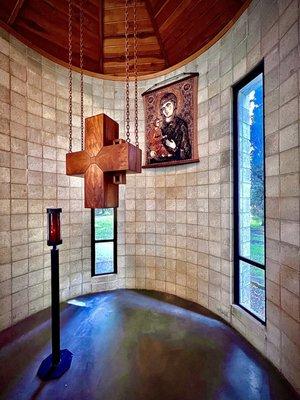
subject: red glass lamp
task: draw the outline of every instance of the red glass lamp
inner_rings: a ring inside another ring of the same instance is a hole
[[[48,219],[48,235],[47,244],[50,246],[56,246],[62,243],[60,227],[60,214],[63,210],[60,208],[49,208],[47,209]]]

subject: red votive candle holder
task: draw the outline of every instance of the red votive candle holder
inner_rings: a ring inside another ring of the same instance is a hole
[[[62,244],[61,234],[60,227],[60,214],[63,210],[60,208],[49,208],[47,209],[48,219],[48,237],[47,242],[48,246],[55,246],[61,244]]]

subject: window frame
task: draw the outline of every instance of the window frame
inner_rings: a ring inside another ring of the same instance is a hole
[[[97,240],[95,238],[95,209],[91,209],[91,275],[92,277],[96,276],[103,276],[108,275],[117,274],[117,209],[113,207],[113,231],[114,229],[113,239],[109,239]],[[96,268],[95,257],[95,253],[96,243],[102,243],[105,242],[113,242],[113,251],[114,263],[113,261],[114,270],[111,272],[100,273],[96,273],[95,268]]]
[[[233,248],[234,252],[234,303],[244,310],[257,320],[264,325],[266,325],[267,319],[267,298],[266,275],[266,172],[265,145],[266,141],[265,134],[265,86],[264,61],[261,61],[258,65],[251,70],[248,74],[232,86],[233,98],[233,181],[233,202],[234,244]],[[263,175],[264,191],[263,195],[264,209],[264,216],[263,220],[264,224],[264,264],[249,259],[241,255],[240,252],[239,205],[239,162],[238,155],[239,151],[238,110],[238,95],[240,90],[254,79],[262,73],[263,97],[263,124],[262,128],[263,132]],[[265,310],[265,318],[264,320],[241,304],[240,299],[240,262],[243,261],[252,266],[262,269],[264,273]]]

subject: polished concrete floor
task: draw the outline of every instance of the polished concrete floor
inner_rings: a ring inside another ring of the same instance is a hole
[[[0,334],[0,398],[12,400],[32,400],[37,399],[54,400],[95,400],[232,400],[292,400],[297,398],[292,389],[277,371],[264,359],[235,331],[201,307],[169,295],[154,292],[124,290],[83,296],[62,306],[61,315],[61,326],[62,348],[67,348],[74,354],[71,369],[58,380],[44,383],[35,376],[40,363],[49,353],[51,348],[49,310],[44,310]]]

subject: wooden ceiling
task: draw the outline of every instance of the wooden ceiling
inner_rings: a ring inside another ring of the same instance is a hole
[[[138,67],[139,75],[147,75],[161,71],[180,63],[213,42],[217,38],[227,30],[251,1],[244,0],[137,0],[138,54]],[[39,50],[45,55],[63,62],[68,62],[68,0],[0,0],[0,16],[1,26],[14,34],[28,45]],[[124,28],[125,0],[83,0],[84,6],[84,69],[91,72],[117,76],[124,76],[125,72],[124,59]],[[75,66],[79,66],[79,0],[73,0],[73,61]],[[133,28],[133,13],[130,5],[129,14],[129,26],[131,43]]]

